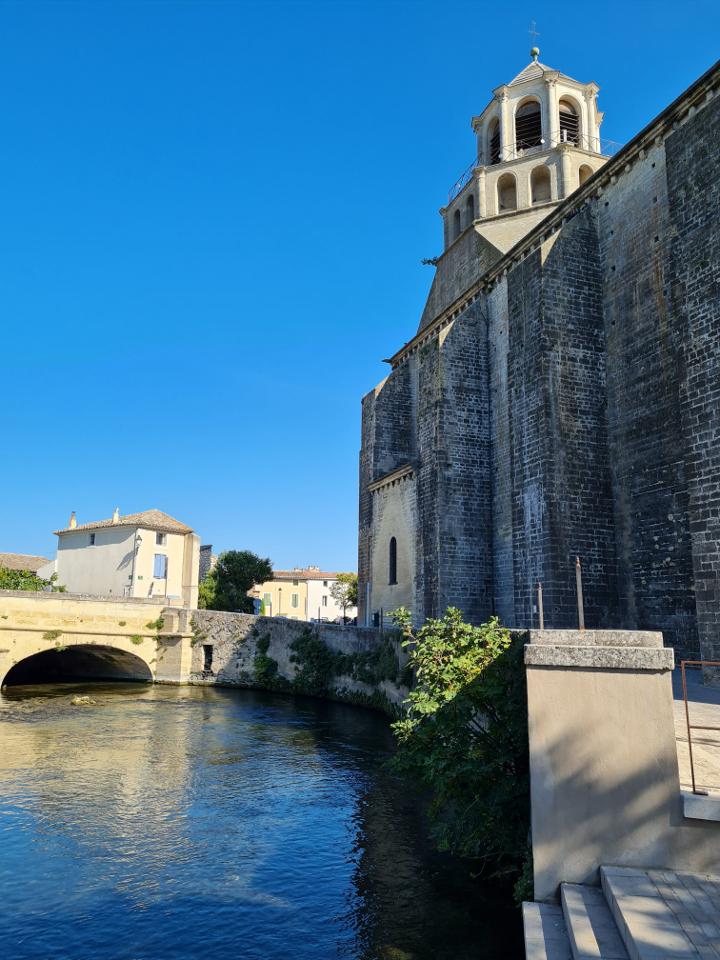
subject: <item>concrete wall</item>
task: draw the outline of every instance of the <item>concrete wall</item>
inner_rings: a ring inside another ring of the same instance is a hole
[[[535,900],[555,899],[560,882],[597,883],[600,864],[710,872],[720,872],[720,823],[684,818],[679,779],[671,683],[673,652],[662,648],[661,634],[617,631],[534,631],[526,648]]]

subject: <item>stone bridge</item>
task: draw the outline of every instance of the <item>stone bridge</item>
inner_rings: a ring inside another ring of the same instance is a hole
[[[135,680],[153,682],[186,682],[190,674],[192,645],[191,611],[183,608],[167,608],[158,600],[95,598],[58,593],[30,593],[18,591],[0,591],[0,686],[71,679],[116,680]]]

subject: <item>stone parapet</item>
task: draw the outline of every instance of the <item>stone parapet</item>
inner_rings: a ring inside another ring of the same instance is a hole
[[[537,645],[591,647],[620,647],[663,648],[663,634],[657,631],[613,630],[596,630],[592,629],[584,630],[528,630],[527,635],[530,644]]]
[[[674,651],[669,648],[656,649],[645,647],[578,646],[562,645],[555,646],[530,644],[525,647],[525,666],[538,666],[599,669],[608,670],[648,670],[671,671],[674,666]]]

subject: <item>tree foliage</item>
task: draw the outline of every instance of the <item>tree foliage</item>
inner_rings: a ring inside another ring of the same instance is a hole
[[[220,554],[216,565],[199,587],[199,608],[227,611],[253,613],[253,600],[246,595],[254,585],[272,579],[273,573],[270,559],[262,558],[249,551],[228,551]]]
[[[347,609],[353,607],[357,607],[358,597],[358,578],[356,573],[339,573],[336,580],[330,587],[330,593],[337,605],[341,607],[345,619]]]
[[[53,574],[49,580],[38,577],[36,573],[28,570],[19,570],[0,567],[0,589],[5,590],[38,591],[65,592],[65,587],[57,584],[57,573]]]
[[[461,611],[450,607],[442,619],[431,619],[413,636],[407,611],[396,611],[393,619],[405,632],[410,664],[417,681],[408,698],[408,712],[393,726],[399,745],[397,765],[415,776],[430,789],[432,830],[440,848],[472,858],[496,874],[520,875],[528,856],[529,792],[527,717],[523,645],[494,619],[479,627],[463,622]]]

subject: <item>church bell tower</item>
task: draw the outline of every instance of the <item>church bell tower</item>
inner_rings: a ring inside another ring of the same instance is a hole
[[[507,251],[555,206],[588,179],[607,159],[601,151],[600,130],[603,114],[597,110],[598,86],[594,83],[581,83],[539,62],[539,48],[532,47],[530,62],[510,83],[496,87],[492,100],[481,114],[472,118],[472,127],[477,139],[477,158],[450,191],[449,203],[440,210],[444,220],[446,250],[471,225],[502,252]]]

